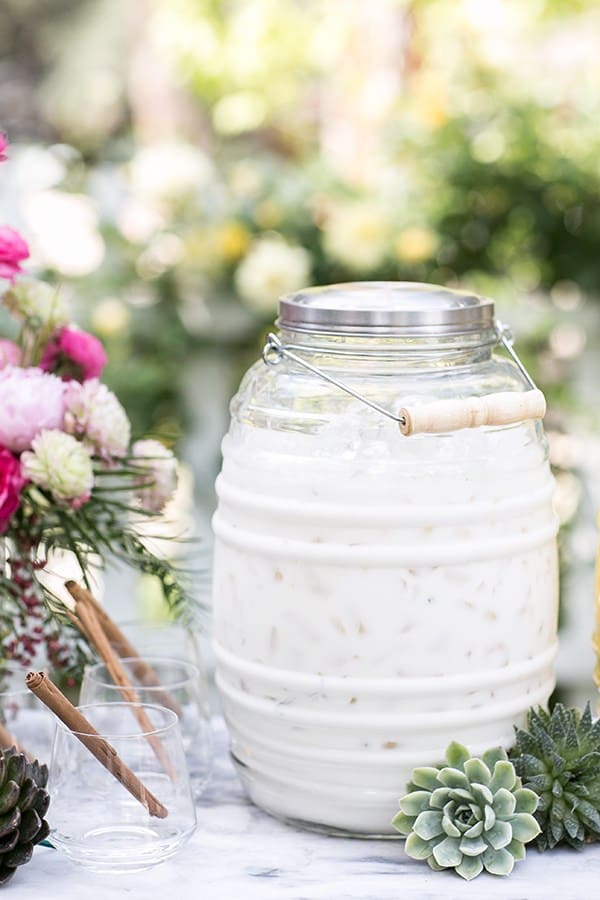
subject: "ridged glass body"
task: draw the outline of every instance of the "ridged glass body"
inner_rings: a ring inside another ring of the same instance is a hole
[[[215,518],[214,605],[218,687],[240,773],[252,800],[276,815],[328,830],[370,835],[393,833],[390,822],[413,766],[439,763],[450,740],[458,739],[476,753],[492,745],[512,743],[514,723],[522,724],[529,705],[546,702],[553,688],[557,614],[556,522],[551,506],[552,486],[542,425],[530,421],[511,426],[402,437],[396,424],[318,377],[286,361],[270,367],[260,361],[249,370],[232,405],[231,427],[223,443],[224,463],[217,485],[219,505]],[[431,400],[527,389],[513,362],[493,352],[492,333],[434,339],[328,337],[281,332],[281,340],[306,359],[390,410]]]

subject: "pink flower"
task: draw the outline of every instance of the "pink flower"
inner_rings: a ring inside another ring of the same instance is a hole
[[[101,342],[89,333],[68,327],[64,327],[55,333],[45,348],[40,364],[41,369],[60,375],[64,381],[76,380],[82,382],[90,379],[99,377],[107,361],[107,357]]]
[[[0,533],[4,533],[7,529],[10,519],[20,504],[20,492],[26,480],[22,477],[19,460],[5,447],[0,446]]]
[[[0,370],[0,444],[17,454],[30,448],[32,441],[42,429],[61,429],[65,412],[64,386],[61,380],[34,367],[22,368],[8,366]]]
[[[0,162],[6,161],[8,157],[7,158],[6,151],[8,147],[8,142],[5,135],[0,131]]]
[[[0,277],[13,282],[16,275],[21,272],[20,262],[30,256],[28,246],[21,236],[13,229],[8,226],[0,226]]]
[[[2,338],[0,338],[0,370],[9,365],[14,366],[19,366],[22,361],[22,350],[17,344],[10,340]]]

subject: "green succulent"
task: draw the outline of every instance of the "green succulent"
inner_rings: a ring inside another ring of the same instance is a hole
[[[47,767],[35,761],[29,762],[24,754],[13,748],[0,751],[0,886],[9,881],[15,873],[17,868],[30,860],[35,846],[49,835],[49,826],[44,818],[49,804],[49,796],[45,788],[48,776]]]
[[[469,881],[484,870],[495,875],[509,875],[516,861],[525,857],[524,845],[539,834],[540,828],[533,815],[538,803],[537,793],[523,787],[505,751],[500,747],[487,750],[481,758],[471,757],[466,747],[454,742],[446,750],[446,767],[421,767],[413,770],[407,793],[399,802],[400,810],[391,824],[406,837],[405,850],[411,858],[427,861],[433,870],[452,869]]]
[[[535,815],[541,829],[536,843],[540,850],[551,849],[561,842],[580,849],[585,842],[600,840],[600,720],[593,722],[589,702],[582,713],[577,709],[567,709],[561,704],[556,704],[551,714],[540,708],[528,711],[527,730],[516,729],[516,744],[511,753],[511,759],[525,786],[539,795],[539,803]]]

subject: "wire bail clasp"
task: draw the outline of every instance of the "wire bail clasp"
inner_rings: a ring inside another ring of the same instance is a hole
[[[383,415],[391,419],[402,426],[406,424],[406,418],[402,415],[397,415],[372,401],[356,391],[346,384],[334,378],[288,349],[274,333],[269,333],[261,355],[265,364],[272,366],[279,364],[283,358],[287,358],[368,406]]]

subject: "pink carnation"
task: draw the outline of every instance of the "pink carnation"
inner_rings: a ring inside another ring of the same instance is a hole
[[[7,158],[6,151],[8,147],[8,142],[5,135],[0,131],[0,162],[6,161],[8,157]]]
[[[4,533],[7,529],[10,519],[20,504],[20,491],[26,482],[21,473],[19,460],[5,447],[0,446],[0,533]]]
[[[0,338],[0,370],[9,365],[14,366],[19,366],[22,361],[22,351],[19,346],[12,341],[4,338]]]
[[[62,429],[65,407],[64,386],[61,380],[34,367],[26,368],[8,366],[0,371],[0,444],[17,454],[29,448],[36,435],[44,429]]]
[[[64,381],[76,380],[81,382],[99,377],[107,361],[107,357],[101,342],[89,333],[68,327],[64,327],[55,333],[45,348],[40,364],[41,369],[60,375]]]
[[[16,231],[8,226],[0,226],[0,277],[13,282],[17,274],[21,273],[21,267],[19,263],[30,256],[28,245]]]

